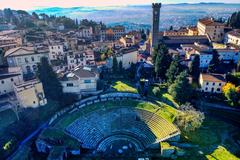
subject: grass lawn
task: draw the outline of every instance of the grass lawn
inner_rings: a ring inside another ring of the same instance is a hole
[[[239,159],[233,155],[240,151],[239,150],[239,149],[234,142],[232,138],[229,134],[230,133],[237,128],[229,124],[217,119],[209,117],[206,117],[203,124],[200,128],[193,132],[187,133],[182,132],[181,136],[184,142],[192,144],[197,145],[196,147],[192,147],[186,150],[187,154],[183,159],[201,159],[222,160],[235,160]]]
[[[170,106],[174,106],[172,107],[178,108],[179,106],[179,105],[168,92],[167,90],[167,86],[164,84],[159,85],[155,86],[156,87],[158,86],[160,89],[160,95],[157,96],[158,99],[159,97],[159,101],[163,102],[169,105]],[[150,87],[149,89],[149,93],[147,93],[151,96],[157,97],[153,94],[153,92],[152,91],[154,87]]]
[[[120,92],[127,92],[138,93],[137,89],[132,86],[131,85],[130,83],[121,81],[118,81],[114,83],[112,87],[117,91]]]
[[[39,137],[42,138],[48,138],[56,140],[60,140],[64,142],[63,143],[64,145],[74,149],[79,149],[80,146],[79,145],[78,141],[65,134],[62,130],[59,130],[55,128],[48,128],[44,130]]]
[[[222,146],[218,146],[212,153],[206,156],[208,158],[206,159],[213,160],[239,160],[240,158],[237,157],[230,152],[224,147]]]

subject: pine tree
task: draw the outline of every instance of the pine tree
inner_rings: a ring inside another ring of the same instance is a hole
[[[182,70],[182,66],[181,66],[179,57],[175,57],[173,61],[172,61],[170,66],[166,73],[166,76],[168,84],[172,84],[177,76],[179,75]]]
[[[78,19],[77,20],[76,18],[75,23],[78,27]]]
[[[62,87],[61,84],[58,79],[56,74],[53,70],[49,63],[47,58],[45,57],[44,56],[41,60],[41,62],[38,66],[38,68],[37,75],[41,82],[42,82],[44,91],[47,98],[52,100],[61,101],[63,97]]]
[[[113,73],[116,73],[118,70],[118,64],[116,56],[113,56],[113,63],[112,67]]]
[[[192,87],[189,83],[189,80],[187,78],[187,74],[184,70],[184,72],[181,72],[177,77],[173,84],[169,87],[168,92],[172,95],[175,100],[182,104],[188,101],[189,101],[192,96]]]
[[[118,69],[119,73],[122,73],[123,69],[122,62],[121,60],[118,65]]]
[[[219,56],[216,50],[214,50],[213,53],[213,57],[209,64],[208,68],[208,72],[215,73],[217,72],[218,67],[220,63],[219,58]]]
[[[240,11],[236,12],[234,12],[228,20],[228,25],[235,29],[240,29]]]
[[[158,46],[158,50],[156,51],[159,51],[155,54],[157,55],[155,62],[155,68],[156,76],[161,78],[163,80],[167,79],[166,78],[166,72],[170,65],[172,60],[170,54],[168,54],[168,49],[164,44],[163,46],[162,44]]]
[[[237,66],[237,72],[240,72],[240,61],[239,59]]]
[[[190,65],[189,72],[190,70],[190,74],[194,77],[193,78],[195,81],[198,80],[200,72],[200,67],[199,69],[200,64],[200,60],[199,55],[195,55]]]

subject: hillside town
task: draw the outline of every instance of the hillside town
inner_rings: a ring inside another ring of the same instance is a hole
[[[200,18],[195,26],[183,26],[179,28],[172,27],[168,30],[160,31],[158,26],[165,22],[159,21],[161,4],[154,2],[153,7],[152,29],[144,30],[126,30],[124,26],[108,26],[101,22],[96,22],[85,19],[71,19],[67,17],[59,17],[43,14],[29,13],[25,11],[8,9],[0,10],[0,113],[10,113],[16,115],[18,123],[5,126],[7,132],[12,133],[0,140],[0,145],[6,148],[0,151],[1,156],[7,157],[15,152],[19,142],[39,127],[45,121],[49,119],[61,110],[67,110],[67,106],[79,106],[75,103],[82,102],[87,98],[94,97],[91,104],[104,101],[101,96],[110,93],[137,93],[137,99],[152,101],[162,101],[167,104],[167,98],[161,93],[165,90],[172,100],[171,105],[179,107],[187,102],[204,112],[206,110],[228,108],[239,113],[240,99],[240,28],[234,21],[234,14],[225,22],[209,17]],[[59,159],[55,156],[67,157],[67,149],[63,147],[48,147],[56,142],[49,137],[47,142],[42,133],[35,142],[37,150],[45,155],[49,152],[48,159]],[[72,135],[84,144],[81,148],[90,149],[95,147],[93,142],[87,142],[83,136],[88,136],[75,133],[73,129],[81,130],[76,123],[83,125],[83,118],[66,127],[65,131],[68,135]],[[183,152],[178,151],[171,154],[163,151],[163,146],[161,155],[172,159],[176,156],[182,156]],[[172,130],[166,131],[168,135],[180,136],[179,130],[166,123]],[[240,143],[239,136],[236,140],[236,152],[239,151]],[[30,127],[29,131],[18,133],[26,125]],[[83,154],[75,150],[69,154],[76,155]],[[11,127],[17,127],[16,133],[11,132]],[[123,99],[118,94],[110,98]],[[95,115],[99,121],[106,122]],[[132,85],[127,90],[125,85]],[[90,105],[90,102],[86,101],[86,105]],[[14,153],[15,157],[21,153]],[[180,131],[184,132],[179,124]],[[122,120],[122,124],[128,123]],[[143,153],[138,155],[147,156]],[[160,138],[165,139],[162,134]],[[89,117],[89,121],[94,120]],[[36,123],[32,124],[28,120]],[[95,151],[93,155],[98,155]]]

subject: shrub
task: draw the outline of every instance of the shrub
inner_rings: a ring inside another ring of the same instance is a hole
[[[158,87],[154,87],[152,90],[153,94],[158,97],[159,96],[161,95],[160,90],[160,88]]]
[[[191,103],[187,103],[185,104],[180,106],[180,108],[181,112],[177,115],[176,120],[176,122],[179,128],[183,131],[188,132],[193,131],[200,127],[202,124],[205,117],[203,112],[198,111],[189,104]]]

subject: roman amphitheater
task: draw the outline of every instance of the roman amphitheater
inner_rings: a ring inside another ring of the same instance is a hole
[[[45,129],[36,142],[38,150],[43,151],[41,152],[47,151],[46,146],[52,146],[59,145],[76,150],[76,149],[83,150],[92,155],[117,156],[124,156],[136,155],[136,153],[140,153],[153,148],[159,148],[159,143],[165,141],[176,141],[180,138],[180,133],[177,127],[168,119],[164,117],[165,110],[159,105],[143,100],[138,94],[126,93],[110,93],[88,98],[81,101],[72,106],[68,109],[56,114],[49,123],[49,127]]]

